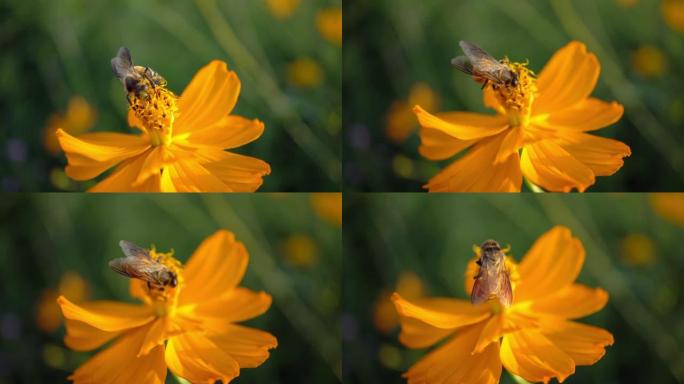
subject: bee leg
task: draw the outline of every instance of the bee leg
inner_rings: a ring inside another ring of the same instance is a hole
[[[485,88],[488,84],[489,80],[485,80],[481,88],[481,90]]]
[[[145,68],[144,72],[145,76],[152,86],[154,88],[156,84],[155,83],[153,80],[152,72],[149,67],[145,67]]]

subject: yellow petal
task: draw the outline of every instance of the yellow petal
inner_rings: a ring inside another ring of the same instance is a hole
[[[254,368],[262,364],[269,356],[269,350],[278,347],[277,339],[269,333],[259,330],[234,324],[222,326],[220,333],[209,336],[212,342],[238,362],[241,368]]]
[[[215,175],[204,166],[197,161],[192,159],[178,161],[163,168],[161,179],[161,187],[163,192],[231,192],[232,190]]]
[[[174,134],[180,134],[208,127],[230,114],[236,103],[240,92],[240,81],[234,72],[228,71],[226,62],[215,60],[199,70],[181,95],[178,103],[180,115],[176,120],[174,126]]]
[[[249,257],[245,246],[240,242],[236,241],[233,233],[226,230],[219,230],[203,241],[195,251],[187,263],[183,272],[185,280],[185,285],[179,295],[179,305],[190,304],[196,304],[209,301],[215,298],[217,293],[222,293],[230,291],[241,281],[247,267]]]
[[[500,147],[497,153],[495,160],[496,164],[504,163],[511,155],[517,153],[523,147],[524,141],[524,132],[523,128],[519,126],[510,129],[506,131]]]
[[[408,380],[408,384],[418,384],[425,383],[436,384],[459,383],[478,383],[495,384],[499,382],[502,366],[499,357],[499,343],[492,343],[480,353],[471,353],[473,347],[482,328],[481,324],[477,324],[464,329],[448,342],[428,354],[411,367],[404,375]]]
[[[209,163],[203,164],[203,166],[229,188],[230,191],[237,192],[255,192],[263,183],[263,176],[267,175],[271,173],[271,169],[269,164],[259,159],[229,152],[221,152],[220,159]]]
[[[65,170],[67,175],[76,180],[87,180],[95,177],[123,160],[136,156],[149,148],[149,144],[146,138],[142,136],[103,132],[84,134],[77,138],[58,128],[56,134],[59,142],[67,157],[68,164]]]
[[[525,379],[532,382],[547,382],[552,378],[557,378],[559,382],[563,382],[567,377],[575,372],[575,363],[571,357],[552,342],[538,330],[532,329],[525,329],[504,336],[500,352],[501,361],[508,371]]]
[[[115,332],[107,332],[89,325],[81,321],[66,319],[65,323],[66,333],[64,340],[66,346],[77,351],[87,351],[97,348],[117,336],[121,334],[121,331]]]
[[[147,154],[144,153],[135,157],[122,162],[109,176],[88,190],[88,192],[160,192],[160,180],[159,175],[152,175],[148,176],[146,181],[141,184],[136,183],[148,158]]]
[[[192,131],[187,138],[188,142],[193,145],[201,145],[217,147],[223,149],[230,149],[242,146],[255,140],[261,136],[264,130],[264,124],[260,121],[256,119],[250,120],[240,116],[233,115],[224,117],[208,127]]]
[[[594,313],[602,309],[606,304],[608,300],[608,294],[605,290],[598,288],[594,289],[580,284],[572,284],[552,294],[533,301],[530,306],[530,310],[539,314],[546,314],[560,317],[568,319],[580,318]]]
[[[600,73],[600,65],[595,55],[588,52],[585,45],[574,40],[556,52],[540,73],[537,81],[538,95],[534,102],[532,109],[534,115],[552,112],[569,107],[587,98],[594,89]]]
[[[213,383],[218,380],[227,383],[239,375],[240,366],[229,354],[222,350],[208,338],[200,332],[192,332],[173,337],[167,343],[165,354],[165,359],[168,366],[175,374],[193,383]]]
[[[180,316],[169,317],[168,315],[163,317],[159,317],[149,325],[142,343],[137,353],[137,356],[142,356],[148,353],[157,346],[164,346],[164,342],[169,338],[173,336],[179,335],[185,332],[199,329],[199,325],[195,322],[188,322],[182,323],[185,319]],[[183,324],[189,325],[184,329]]]
[[[421,126],[425,128],[430,128],[439,130],[457,139],[464,140],[474,140],[495,135],[507,128],[508,123],[505,117],[498,115],[492,116],[469,112],[452,112],[440,113],[436,115],[431,114],[419,106],[415,106],[414,111]]]
[[[585,251],[580,241],[573,237],[569,229],[562,226],[556,226],[539,237],[532,247],[523,258],[518,268],[520,279],[514,293],[514,299],[516,303],[528,300],[537,299],[550,295],[572,284],[578,276],[583,264],[585,256]]]
[[[616,102],[607,102],[594,98],[588,98],[574,105],[553,112],[548,115],[540,116],[536,118],[532,118],[531,123],[534,125],[555,130],[576,132],[597,130],[615,123],[622,117],[625,108],[620,104]]]
[[[463,140],[457,139],[437,129],[427,128],[423,127],[420,131],[420,135],[421,143],[419,149],[419,153],[423,156],[431,160],[442,160],[453,156],[473,144],[476,140]]]
[[[487,107],[495,110],[498,114],[503,115],[507,114],[504,108],[497,97],[495,92],[491,86],[489,86],[484,88],[483,95],[483,104]]]
[[[146,131],[142,122],[137,116],[134,110],[129,108],[127,115],[127,119],[129,126],[139,129],[144,132]]]
[[[520,161],[517,153],[510,154],[503,163],[493,164],[504,139],[504,135],[500,134],[492,138],[488,138],[479,142],[462,157],[444,169],[429,181],[426,186],[430,192],[519,192],[522,181],[522,175],[520,169]]]
[[[605,353],[605,347],[613,344],[614,340],[612,334],[601,328],[582,324],[574,322],[555,319],[546,319],[542,326],[542,333],[556,346],[563,351],[573,359],[576,365],[592,365],[602,358]]]
[[[165,381],[167,369],[164,359],[164,348],[160,345],[141,358],[136,356],[146,332],[145,326],[122,337],[109,347],[98,353],[75,371],[69,379],[78,384],[94,383],[113,384],[140,383],[163,384]]]
[[[490,316],[489,308],[484,306],[474,306],[469,302],[461,300],[444,298],[432,298],[418,299],[411,302],[402,298],[398,293],[394,293],[391,297],[400,318],[405,317],[414,318],[434,327],[444,329],[454,329],[482,321]]]
[[[523,173],[527,179],[549,191],[560,192],[569,192],[575,188],[579,191],[582,192],[595,183],[595,176],[591,169],[574,157],[564,149],[560,145],[549,140],[543,140],[524,146],[520,164]]]
[[[630,147],[620,141],[582,133],[576,133],[572,134],[566,134],[557,140],[559,144],[563,148],[575,158],[590,168],[596,176],[608,176],[613,174],[619,170],[624,164],[623,158],[631,155],[631,151]]]
[[[431,346],[454,332],[454,329],[445,329],[437,328],[420,320],[410,317],[404,316],[400,316],[399,321],[401,325],[401,331],[399,335],[399,339],[402,344],[409,348],[423,348]]]
[[[201,318],[213,318],[218,320],[223,323],[244,321],[258,316],[267,311],[271,304],[272,300],[270,295],[264,292],[255,292],[245,288],[237,287],[222,295],[217,292],[217,298],[205,303],[198,305],[194,310],[195,314]]]
[[[134,305],[110,301],[98,301],[83,303],[79,305],[74,304],[64,297],[60,296],[57,301],[61,308],[65,318],[80,321],[98,329],[109,332],[116,332],[133,328],[143,325],[150,322],[154,319],[153,308],[146,306]]]

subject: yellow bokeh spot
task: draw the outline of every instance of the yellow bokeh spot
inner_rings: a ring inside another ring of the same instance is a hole
[[[400,369],[402,360],[401,356],[401,352],[397,347],[388,344],[384,344],[379,347],[378,353],[378,358],[381,363],[385,366],[392,369]]]
[[[52,344],[48,344],[43,347],[42,354],[43,360],[47,366],[58,369],[64,367],[66,363],[66,354],[63,348]]]
[[[273,16],[279,19],[285,19],[290,17],[298,7],[300,4],[301,0],[266,0],[266,3],[269,9]]]
[[[648,235],[638,233],[627,234],[621,241],[620,246],[620,254],[624,262],[630,265],[637,266],[643,266],[652,264],[656,255],[656,251],[654,243]]]
[[[636,49],[631,56],[631,62],[633,70],[642,76],[647,77],[658,77],[662,75],[667,68],[667,58],[661,50],[654,46],[645,45]]]
[[[380,293],[375,301],[373,313],[373,323],[377,330],[385,334],[392,332],[399,324],[399,319],[391,299],[392,292],[385,290]],[[405,271],[400,274],[396,284],[395,291],[408,300],[418,299],[426,294],[426,290],[422,281],[419,276],[414,273],[409,271]]]
[[[627,8],[635,6],[638,2],[638,0],[615,0],[618,5],[623,7]]]
[[[76,303],[86,300],[89,295],[89,290],[86,281],[78,274],[74,272],[68,271],[61,276],[57,290],[49,288],[43,291],[36,304],[36,323],[39,328],[47,333],[51,333],[58,329],[62,323],[62,313],[57,302],[57,298],[61,295]]]
[[[308,58],[300,58],[288,64],[287,71],[287,78],[290,83],[298,87],[305,88],[313,88],[320,85],[323,79],[323,70],[316,60]]]
[[[82,96],[73,96],[69,101],[65,114],[55,113],[51,114],[46,122],[43,133],[43,145],[48,152],[54,155],[61,153],[61,149],[56,136],[56,130],[61,129],[71,134],[79,134],[88,130],[94,125],[97,118],[97,112]]]
[[[311,203],[317,215],[325,221],[338,227],[341,227],[342,223],[342,212],[343,208],[342,203],[342,193],[311,193]]]
[[[417,82],[411,86],[407,100],[399,100],[392,103],[387,113],[385,131],[388,138],[395,142],[400,143],[406,140],[414,131],[418,125],[418,123],[413,112],[413,106],[418,105],[429,112],[437,110],[440,104],[440,97],[434,90],[425,83],[421,82]]]
[[[663,0],[661,3],[661,12],[666,23],[669,27],[678,32],[684,33],[684,0]]]
[[[394,173],[399,176],[405,178],[411,178],[414,172],[415,168],[413,160],[403,155],[398,155],[393,158],[392,165]]]
[[[663,218],[684,228],[684,193],[655,193],[650,195],[650,201],[653,208],[656,213]]]
[[[302,234],[295,234],[288,237],[282,244],[282,249],[285,260],[288,264],[299,267],[308,267],[316,263],[318,255],[318,247],[314,240],[310,236]]]
[[[316,23],[319,33],[327,40],[339,46],[342,46],[342,39],[343,31],[342,24],[342,11],[341,7],[332,7],[324,9],[317,12],[316,19]]]
[[[61,277],[59,285],[59,293],[74,302],[79,302],[85,300],[88,296],[88,286],[85,280],[78,274],[71,271],[67,271]]]

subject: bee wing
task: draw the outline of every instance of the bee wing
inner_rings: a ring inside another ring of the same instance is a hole
[[[111,60],[112,71],[118,78],[122,80],[125,78],[126,74],[130,72],[133,66],[131,55],[129,50],[125,47],[121,47],[118,51],[117,55]]]
[[[492,81],[497,82],[501,80],[495,74],[501,70],[502,64],[481,48],[471,43],[464,41],[460,41],[459,44],[465,54],[471,65],[472,70],[478,75],[482,76]]]
[[[476,278],[474,283],[473,288],[471,295],[471,304],[480,304],[485,302],[490,297],[486,289],[482,278]]]
[[[157,273],[166,269],[162,264],[158,263],[150,258],[136,257],[127,256],[129,257],[118,258],[110,261],[109,265],[111,269],[124,276],[131,278],[135,278],[150,282],[157,282]]]
[[[452,59],[451,62],[452,65],[461,71],[467,74],[472,75],[473,73],[473,68],[472,64],[466,56],[459,56]]]
[[[503,271],[501,274],[499,291],[498,298],[501,304],[505,307],[510,307],[512,303],[512,289],[510,281],[509,273],[507,271]]]
[[[123,252],[126,257],[140,258],[144,258],[152,260],[148,250],[141,247],[129,241],[121,240],[119,244]]]

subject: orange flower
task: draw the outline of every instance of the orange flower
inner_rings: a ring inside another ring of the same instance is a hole
[[[90,192],[127,192],[131,191],[170,192],[253,192],[262,184],[262,177],[270,173],[270,166],[262,160],[225,151],[242,146],[257,139],[264,132],[263,122],[230,114],[237,101],[240,90],[240,81],[235,73],[228,70],[225,62],[214,60],[198,72],[179,98],[163,86],[157,85],[148,92],[149,98],[134,97],[128,116],[129,124],[141,130],[142,135],[98,132],[75,137],[62,130],[57,131],[59,142],[68,159],[66,174],[76,180],[88,180],[96,177],[108,169],[119,164],[110,175],[92,188]]]
[[[523,63],[506,63],[519,76],[518,86],[500,86],[495,90],[490,83],[484,90],[484,104],[498,112],[494,116],[468,112],[453,112],[430,114],[418,105],[414,110],[422,127],[420,153],[431,161],[447,159],[470,147],[467,153],[431,179],[425,187],[432,191],[520,192],[523,175],[529,181],[550,191],[571,191],[574,187],[581,192],[595,183],[595,176],[610,176],[623,166],[622,158],[631,154],[630,148],[622,142],[585,133],[616,123],[623,114],[623,106],[616,102],[608,103],[589,96],[596,84],[601,68],[595,55],[588,52],[584,44],[574,41],[557,51],[537,78]]]
[[[316,23],[319,33],[327,40],[339,46],[342,46],[343,27],[342,22],[342,11],[341,7],[329,7],[318,11],[316,15]]]
[[[548,382],[555,377],[560,382],[575,372],[576,365],[593,365],[605,354],[605,346],[613,344],[613,336],[603,329],[571,321],[598,311],[607,304],[608,294],[600,288],[591,288],[574,282],[580,271],[586,254],[580,240],[573,238],[568,228],[557,226],[539,238],[518,266],[507,256],[506,264],[510,272],[513,289],[513,304],[508,308],[502,307],[496,298],[480,305],[473,305],[468,301],[446,298],[427,298],[410,302],[395,293],[393,298],[402,326],[399,340],[409,348],[426,348],[450,336],[449,340],[419,361],[404,374],[409,383],[498,383],[503,365],[510,372],[527,380]],[[466,291],[470,293],[477,268],[474,258],[469,264],[466,275]]]
[[[178,283],[175,289],[167,285],[164,290],[152,289],[141,280],[131,280],[130,291],[132,296],[143,301],[143,306],[103,300],[76,305],[62,296],[58,300],[66,321],[65,345],[75,350],[82,351],[95,349],[112,340],[110,346],[102,350],[74,372],[70,378],[77,383],[164,383],[168,367],[176,375],[193,382],[214,382],[219,379],[227,383],[239,375],[240,369],[257,367],[269,357],[268,350],[277,346],[277,340],[269,333],[235,324],[260,315],[270,307],[272,297],[264,292],[256,292],[237,286],[246,271],[249,256],[243,244],[236,241],[232,232],[221,230],[204,240],[183,268],[171,253],[150,252],[152,257],[176,272]]]

